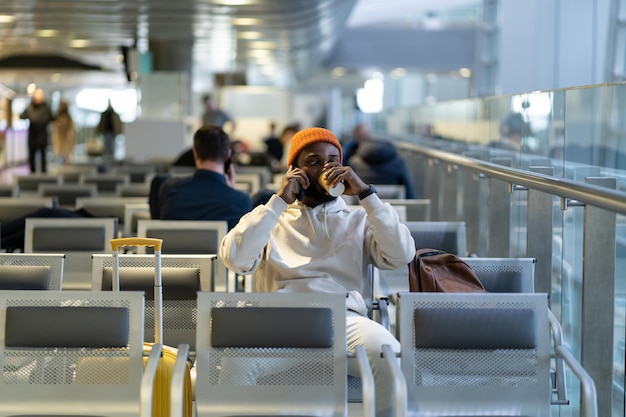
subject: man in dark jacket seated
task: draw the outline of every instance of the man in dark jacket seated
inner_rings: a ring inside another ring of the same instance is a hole
[[[403,159],[399,156],[395,147],[392,143],[384,141],[374,140],[368,140],[359,144],[355,154],[348,159],[347,163],[364,182],[374,184],[404,185],[406,189],[406,198],[411,199],[416,198],[411,178],[410,172]]]
[[[231,152],[229,138],[222,128],[216,125],[204,125],[194,133],[193,152],[196,170],[192,175],[165,179],[162,177],[154,178],[149,199],[151,218],[169,220],[226,220],[230,229],[238,222],[241,216],[251,210],[252,204],[250,196],[245,193],[235,189],[235,177],[234,164],[230,163]]]

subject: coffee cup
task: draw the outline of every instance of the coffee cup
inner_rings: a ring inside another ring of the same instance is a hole
[[[319,184],[332,196],[337,197],[343,194],[345,188],[344,183],[340,182],[331,187],[328,184],[325,177],[326,171],[322,171],[318,179]]]

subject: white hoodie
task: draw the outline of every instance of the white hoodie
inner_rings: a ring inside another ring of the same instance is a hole
[[[415,256],[415,245],[408,228],[400,222],[396,211],[391,205],[382,202],[375,193],[360,201],[365,210],[350,210],[342,198],[311,208],[298,201],[290,205],[276,195],[272,196],[266,205],[261,205],[242,217],[238,224],[226,235],[221,244],[219,254],[228,268],[240,274],[254,274],[254,287],[257,292],[287,291],[292,292],[348,292],[347,308],[363,315],[367,314],[371,291],[367,270],[370,263],[381,269],[396,269],[408,264]]]

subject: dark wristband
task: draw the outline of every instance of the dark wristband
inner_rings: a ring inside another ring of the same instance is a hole
[[[367,190],[364,191],[358,195],[359,200],[361,200],[377,192],[373,185],[370,184]]]

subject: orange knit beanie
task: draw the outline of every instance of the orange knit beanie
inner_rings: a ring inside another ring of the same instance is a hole
[[[312,144],[320,142],[326,142],[332,144],[337,147],[339,151],[340,160],[341,162],[343,157],[342,152],[342,148],[340,143],[336,136],[330,131],[326,129],[317,127],[300,130],[294,135],[291,140],[288,158],[288,164],[289,166],[293,165],[300,152],[306,147]]]

